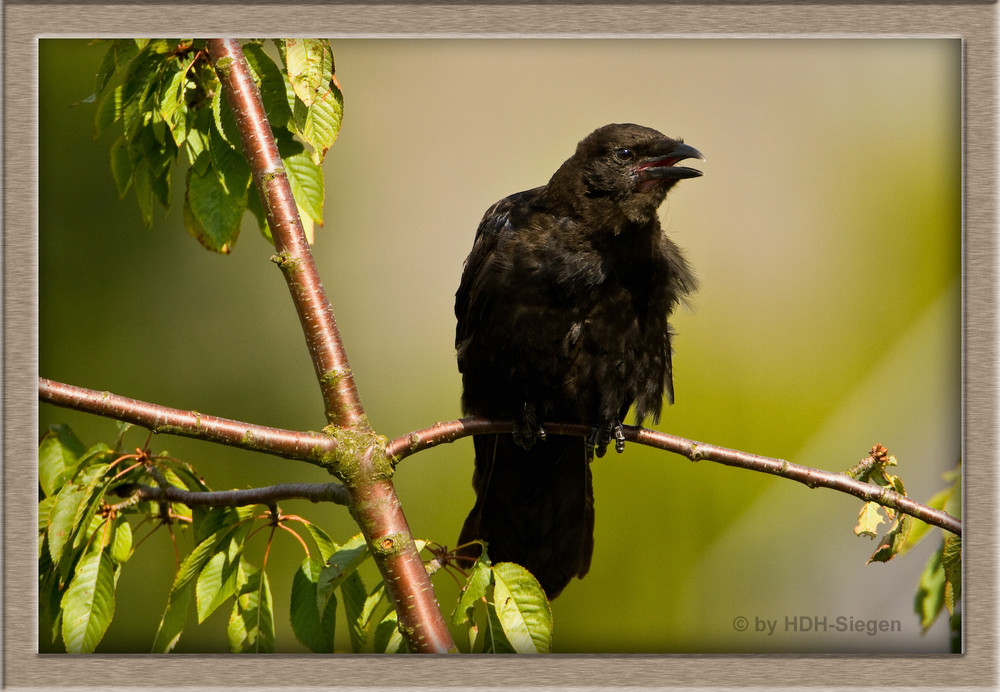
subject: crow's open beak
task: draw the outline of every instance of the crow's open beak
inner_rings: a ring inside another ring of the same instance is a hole
[[[704,160],[704,156],[696,149],[683,143],[675,143],[663,154],[643,159],[635,168],[637,178],[640,183],[656,180],[693,178],[703,175],[701,171],[692,168],[673,165],[682,160],[692,158]]]

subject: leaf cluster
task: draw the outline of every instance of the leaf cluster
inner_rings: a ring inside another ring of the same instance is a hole
[[[95,138],[113,127],[119,134],[110,147],[111,169],[120,197],[133,190],[144,225],[151,228],[155,204],[168,208],[171,200],[171,173],[175,164],[186,163],[183,217],[186,230],[210,250],[228,254],[238,239],[245,211],[251,211],[261,232],[270,239],[266,214],[257,195],[251,193],[252,172],[242,152],[239,131],[202,40],[112,39],[96,77],[94,93],[84,101],[97,103],[94,125]],[[320,164],[339,133],[343,112],[343,96],[334,74],[333,54],[328,41],[316,39],[273,40],[282,66],[267,51],[263,41],[251,41],[242,48],[258,88],[310,242],[316,225],[323,223],[323,176]]]
[[[537,579],[525,568],[515,563],[505,562],[491,565],[485,549],[473,567],[452,617],[453,624],[465,627],[470,651],[484,653],[547,653],[551,651],[553,623],[551,608]]]
[[[935,621],[944,607],[949,612],[953,649],[960,647],[960,613],[958,608],[961,592],[961,537],[941,529],[941,546],[930,557],[920,578],[914,602],[914,609],[925,632]],[[884,523],[883,513],[892,522],[868,562],[886,562],[911,550],[931,533],[932,526],[920,520],[874,502],[866,502],[861,509],[854,531],[859,536],[877,537],[879,524]],[[889,473],[888,468],[898,465],[897,459],[879,444],[872,448],[872,455],[847,472],[860,480],[889,488],[906,497],[905,487],[899,476]],[[961,463],[943,477],[950,484],[928,501],[927,506],[959,517],[961,513]]]
[[[116,587],[124,565],[144,538],[133,543],[133,532],[148,524],[150,533],[167,526],[178,550],[176,531],[191,535],[191,550],[181,556],[150,651],[164,653],[174,650],[193,614],[200,624],[228,603],[227,639],[233,653],[263,653],[275,651],[275,608],[267,572],[267,553],[278,528],[293,536],[306,553],[293,578],[289,603],[290,624],[298,641],[316,653],[334,653],[338,605],[342,604],[353,653],[403,653],[409,650],[383,581],[368,588],[359,569],[372,555],[362,533],[339,545],[319,527],[299,516],[282,514],[275,505],[256,516],[252,507],[197,507],[143,500],[136,492],[140,486],[169,486],[202,493],[211,490],[188,464],[165,454],[153,455],[142,448],[128,454],[121,452],[126,424],[111,447],[102,442],[87,449],[67,425],[52,425],[39,445],[39,580],[40,622],[49,623],[52,643],[62,642],[68,653],[93,653],[114,618]],[[551,649],[552,613],[539,583],[524,568],[507,562],[491,566],[485,555],[472,568],[452,621],[468,629],[470,650],[489,653],[546,652]],[[270,528],[263,562],[258,566],[247,557],[248,542],[264,528]],[[427,569],[434,572],[442,563],[435,558]],[[417,540],[416,549],[423,550],[428,542]]]

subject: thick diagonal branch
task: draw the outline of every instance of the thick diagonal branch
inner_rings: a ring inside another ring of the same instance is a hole
[[[899,511],[958,535],[962,533],[962,521],[944,512],[924,505],[883,486],[862,482],[842,473],[834,473],[796,464],[780,459],[762,456],[692,440],[635,426],[623,426],[626,440],[679,454],[693,461],[707,460],[726,465],[775,475],[802,483],[811,488],[822,487],[837,490]],[[466,418],[454,421],[438,423],[428,428],[399,437],[387,445],[386,454],[395,464],[413,453],[444,443],[449,443],[470,435],[511,432],[514,425],[509,421],[495,421],[477,418]],[[544,426],[547,433],[586,436],[591,432],[589,426],[581,424],[559,424],[546,422]]]
[[[278,251],[275,260],[284,273],[304,331],[325,402],[327,418],[334,427],[327,429],[330,435],[347,442],[343,455],[351,457],[339,476],[349,493],[349,509],[361,527],[397,612],[400,630],[414,651],[442,653],[457,650],[442,615],[428,575],[423,566],[391,480],[392,467],[384,457],[384,442],[372,431],[365,416],[332,311],[307,242],[291,190],[263,105],[238,41],[211,38],[206,45],[239,128],[244,154],[249,162]]]
[[[287,176],[257,88],[254,82],[238,41],[230,39],[211,39],[206,44],[239,130],[244,154],[250,165],[277,251],[276,262],[284,273],[317,375],[329,423],[354,429],[368,427],[337,324],[306,238]]]

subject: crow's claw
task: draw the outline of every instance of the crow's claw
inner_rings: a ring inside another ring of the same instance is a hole
[[[546,431],[539,421],[536,413],[534,407],[526,403],[523,410],[521,417],[515,419],[513,432],[514,440],[518,445],[526,450],[530,450],[536,440],[545,442],[546,436]]]
[[[615,442],[615,451],[620,454],[624,451],[625,445],[625,439],[623,427],[620,421],[614,421],[612,424],[612,432]]]
[[[625,443],[624,432],[621,422],[616,420],[612,420],[600,425],[595,425],[590,428],[590,432],[585,441],[588,449],[592,450],[598,458],[604,457],[608,446],[613,438],[615,442],[615,449],[617,453],[623,452]]]

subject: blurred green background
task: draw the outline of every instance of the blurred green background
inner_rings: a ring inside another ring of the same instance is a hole
[[[703,178],[680,183],[660,212],[665,227],[697,270],[702,288],[674,319],[677,403],[662,416],[662,431],[835,471],[845,470],[879,441],[898,457],[909,494],[926,502],[961,454],[961,46],[959,40],[337,40],[332,41],[346,106],[342,134],[326,158],[326,218],[314,247],[370,420],[390,438],[459,415],[460,380],[453,358],[453,295],[482,212],[501,196],[544,183],[585,134],[607,122],[637,122],[683,138],[706,154]],[[268,260],[272,251],[249,220],[232,256],[211,255],[182,230],[182,176],[174,172],[175,205],[147,231],[132,199],[118,200],[108,165],[109,138],[92,141],[93,105],[72,105],[88,95],[105,47],[80,40],[41,39],[39,48],[39,375],[83,386],[266,425],[318,430],[325,422],[313,372],[280,272]],[[911,605],[918,577],[937,537],[892,563],[864,566],[875,544],[852,534],[860,500],[771,477],[633,447],[594,462],[597,526],[593,568],[554,602],[556,652],[947,652],[944,619],[923,636]],[[464,440],[407,459],[395,477],[414,535],[452,545],[471,502],[472,441]],[[121,578],[115,619],[99,651],[148,652],[176,566],[168,535],[161,529],[143,543]],[[197,465],[214,489],[329,478],[310,465],[164,436],[152,445]],[[297,542],[280,534],[269,558],[279,651],[300,652],[286,618],[291,576],[303,556]],[[899,619],[902,632],[878,634],[786,631],[785,617]],[[40,404],[39,431],[65,420],[87,444],[114,438],[112,421]],[[177,651],[226,651],[226,607],[184,633]],[[344,508],[289,501],[282,509],[309,517],[341,541],[357,532]],[[449,614],[459,586],[441,572],[435,578],[440,602]],[[755,618],[779,621],[773,636],[753,631]],[[738,633],[732,622],[742,615],[752,630]],[[141,445],[146,433],[134,431],[129,442]]]

